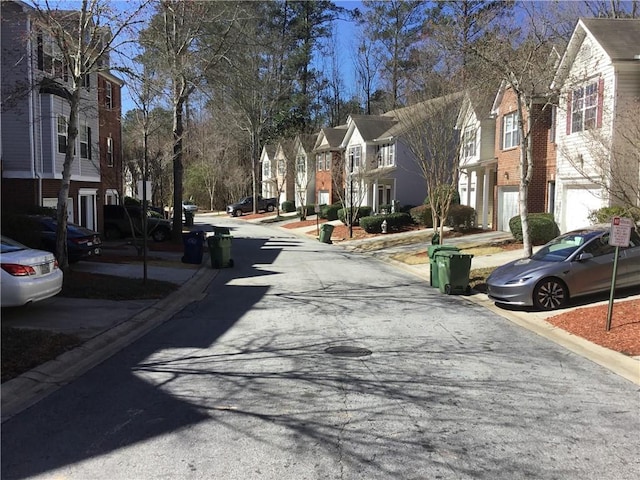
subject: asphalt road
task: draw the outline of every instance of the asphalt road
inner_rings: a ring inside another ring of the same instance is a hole
[[[636,479],[640,470],[640,421],[637,385],[461,297],[441,295],[416,277],[381,262],[314,241],[299,238],[275,228],[227,219],[220,221],[232,226],[234,268],[221,270],[208,287],[206,296],[106,361],[2,425],[2,479],[383,479]]]

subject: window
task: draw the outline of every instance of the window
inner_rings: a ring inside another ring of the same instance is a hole
[[[395,166],[395,144],[385,144],[378,147],[378,158],[377,167],[379,168],[387,166]]]
[[[68,80],[68,71],[64,62],[63,56],[56,42],[48,35],[42,34],[37,37],[38,46],[38,67],[40,70],[57,77],[62,78],[66,81]]]
[[[270,176],[271,163],[269,160],[265,160],[263,163],[263,178],[270,178],[271,174]]]
[[[107,137],[107,141],[106,158],[107,166],[112,167],[113,167],[114,163],[113,154],[113,141],[112,137]]]
[[[298,173],[300,174],[304,174],[306,169],[305,168],[305,158],[303,155],[299,155],[296,160],[296,168]]]
[[[80,144],[80,154],[81,158],[91,159],[91,128],[85,125],[82,125],[79,132]]]
[[[330,171],[331,169],[331,152],[325,152],[325,169],[326,171]]]
[[[278,174],[280,175],[284,175],[285,173],[285,162],[283,159],[279,159],[281,160],[278,160]]]
[[[57,133],[58,153],[66,153],[67,147],[67,121],[65,116],[59,115],[57,118]]]
[[[516,111],[512,113],[508,114],[503,117],[503,149],[508,149],[518,147],[520,139],[519,137],[518,116]]]
[[[105,85],[105,104],[106,108],[111,109],[113,105],[112,100],[112,85],[110,82],[106,82]]]
[[[81,80],[81,86],[85,88],[86,90],[90,90],[91,85],[90,78],[91,78],[89,73],[82,75]]]
[[[577,88],[572,91],[570,96],[571,126],[571,133],[592,129],[600,126],[598,121],[599,93],[599,86],[598,82],[592,82],[585,86]]]
[[[464,158],[472,157],[476,155],[476,135],[477,129],[473,126],[467,126],[463,134],[463,154]]]
[[[317,171],[322,171],[324,168],[324,158],[323,153],[318,153],[316,156],[317,167]]]
[[[350,147],[349,152],[349,154],[350,168],[354,169],[360,167],[361,155],[361,145],[357,145],[357,146]]]

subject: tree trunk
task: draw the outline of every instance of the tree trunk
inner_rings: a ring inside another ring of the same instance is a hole
[[[173,151],[173,174],[174,180],[173,203],[173,210],[172,241],[177,242],[181,241],[182,227],[182,191],[183,173],[182,154],[183,132],[184,131],[183,118],[184,98],[180,96],[174,100],[174,107],[173,136],[174,140]]]
[[[67,127],[67,142],[62,174],[62,179],[58,197],[57,209],[56,250],[56,257],[60,267],[63,272],[67,271],[69,267],[67,245],[67,206],[70,189],[71,169],[75,156],[75,151],[74,147],[78,132],[78,116],[80,96],[78,88],[73,90],[71,95],[69,120]]]

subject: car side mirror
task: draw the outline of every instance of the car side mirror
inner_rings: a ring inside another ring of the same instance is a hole
[[[594,257],[592,253],[590,253],[584,252],[580,254],[577,259],[579,261],[585,261],[593,258]]]

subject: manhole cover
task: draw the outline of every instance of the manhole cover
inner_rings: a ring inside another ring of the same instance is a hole
[[[332,347],[325,348],[325,352],[333,355],[347,357],[357,357],[368,356],[372,354],[372,351],[364,348],[351,346],[336,346]]]

